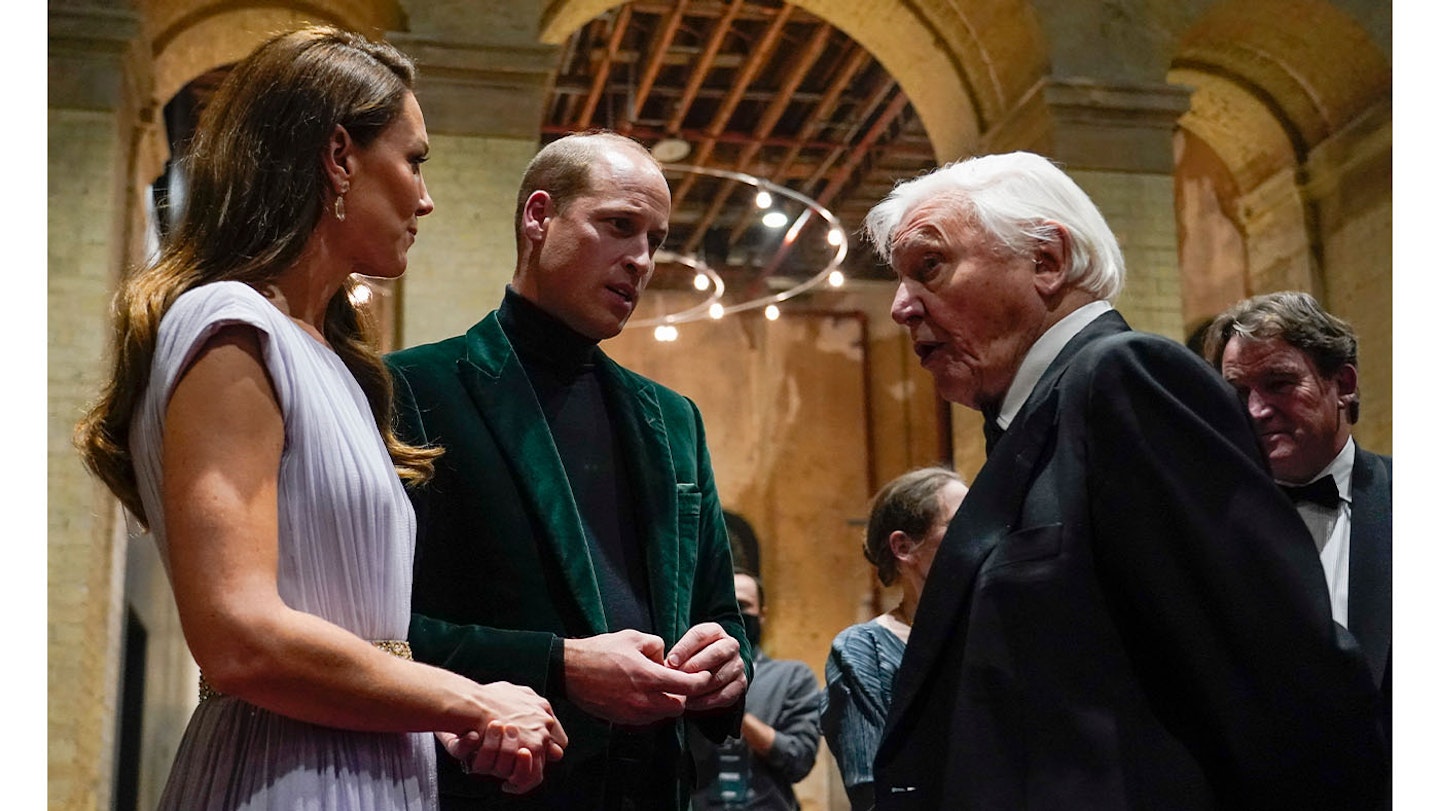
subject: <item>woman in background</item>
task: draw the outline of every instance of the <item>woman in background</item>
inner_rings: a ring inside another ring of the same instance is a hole
[[[429,148],[423,118],[413,94],[414,65],[393,47],[323,26],[276,36],[235,66],[205,111],[184,167],[188,199],[181,219],[154,262],[125,279],[117,296],[113,369],[100,399],[79,426],[76,439],[87,464],[152,534],[165,561],[187,643],[201,669],[201,699],[180,745],[160,806],[178,809],[427,809],[435,805],[433,730],[471,769],[500,777],[513,792],[539,784],[546,759],[560,757],[567,739],[546,702],[527,687],[482,684],[409,660],[407,645],[415,519],[401,481],[424,481],[438,452],[405,445],[391,432],[389,379],[350,295],[354,273],[393,278],[403,273],[420,218],[434,209],[419,170]]]
[[[895,674],[900,666],[912,621],[935,552],[967,490],[963,480],[950,469],[930,466],[905,473],[883,486],[872,501],[863,552],[886,587],[899,582],[903,598],[895,609],[864,623],[848,627],[835,637],[825,668],[827,683],[820,724],[828,746],[836,759],[853,809],[865,811],[874,807],[873,767],[891,700]]]

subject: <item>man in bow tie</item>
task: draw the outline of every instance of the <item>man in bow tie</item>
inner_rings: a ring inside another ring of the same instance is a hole
[[[904,656],[875,765],[877,809],[1360,809],[1381,806],[1388,776],[1379,695],[1359,652],[1330,619],[1324,576],[1303,523],[1273,484],[1244,411],[1219,375],[1177,341],[1133,331],[1111,304],[1123,285],[1125,266],[1117,239],[1088,195],[1051,162],[1035,154],[1015,153],[966,159],[900,185],[868,215],[864,231],[899,279],[890,314],[909,331],[917,354],[944,398],[984,413],[989,455],[938,547]]]
[[[1351,434],[1359,413],[1356,336],[1350,325],[1323,310],[1312,296],[1298,292],[1278,292],[1244,300],[1217,317],[1207,333],[1206,356],[1237,391],[1250,416],[1277,483],[1287,492],[1310,530],[1324,568],[1334,620],[1348,629],[1361,645],[1389,712],[1391,639],[1392,458],[1360,450]]]

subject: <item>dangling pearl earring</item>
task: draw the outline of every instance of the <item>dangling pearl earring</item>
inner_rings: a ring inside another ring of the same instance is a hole
[[[346,215],[344,199],[344,194],[348,192],[349,186],[348,181],[343,184],[340,192],[337,196],[334,203],[334,214],[337,220],[342,222],[346,220]]]

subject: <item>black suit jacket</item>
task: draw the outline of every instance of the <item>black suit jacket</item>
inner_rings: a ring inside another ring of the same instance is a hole
[[[1348,629],[1358,640],[1377,684],[1381,686],[1387,729],[1390,715],[1390,675],[1392,636],[1392,488],[1393,475],[1391,458],[1365,451],[1357,446],[1352,473]]]
[[[1249,423],[1227,384],[1195,355],[1167,338],[1131,332],[1119,314],[1109,311],[1071,340],[1046,372],[976,478],[937,553],[919,604],[875,766],[879,809],[1018,809],[1367,808],[1381,801],[1388,768],[1378,716],[1378,695],[1352,639],[1331,621],[1322,568],[1304,524],[1270,478]]]
[[[587,714],[559,694],[549,678],[557,638],[584,637],[620,629],[608,627],[593,564],[564,467],[533,389],[494,312],[462,336],[394,353],[385,359],[395,377],[398,431],[408,442],[444,446],[433,480],[410,493],[416,511],[417,535],[410,640],[416,660],[441,666],[481,682],[501,680],[527,685],[549,698],[571,741],[563,760],[547,764],[542,786],[522,796],[501,793],[497,779],[461,775],[453,758],[439,751],[439,789],[444,808],[599,809],[621,783],[642,783],[667,797],[646,804],[659,810],[681,808],[688,799],[691,767],[684,726],[693,723],[715,740],[738,733],[743,705],[662,725],[655,751],[641,751],[642,738]],[[749,673],[751,655],[735,599],[729,545],[698,409],[688,398],[625,369],[597,351],[597,374],[631,478],[645,555],[654,631],[670,648],[694,624],[715,620],[738,640]]]

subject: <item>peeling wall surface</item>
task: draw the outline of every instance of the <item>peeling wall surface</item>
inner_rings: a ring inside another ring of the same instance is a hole
[[[1197,323],[1244,296],[1284,289],[1305,289],[1358,330],[1364,417],[1356,428],[1361,446],[1392,452],[1391,3],[1333,0],[798,0],[793,5],[843,32],[887,69],[916,111],[938,162],[1024,148],[1055,158],[1093,198],[1121,240],[1129,281],[1117,304],[1133,326],[1180,340]],[[146,630],[145,687],[137,802],[152,808],[193,698],[194,674],[159,557],[79,464],[70,433],[105,372],[108,304],[119,279],[155,246],[149,189],[170,156],[163,109],[179,87],[248,53],[270,31],[304,21],[334,23],[384,38],[417,58],[432,159],[424,170],[438,213],[422,222],[407,274],[387,298],[388,345],[404,347],[460,333],[498,304],[514,263],[513,197],[525,166],[545,137],[542,110],[572,32],[623,5],[613,0],[304,0],[72,0],[49,4],[47,123],[47,774],[50,808],[87,811],[115,806],[127,621]],[[820,676],[832,635],[891,607],[899,595],[881,588],[859,552],[869,497],[882,483],[913,467],[945,461],[970,480],[985,462],[978,414],[942,403],[889,310],[895,284],[872,279],[813,291],[786,303],[773,322],[755,311],[679,325],[677,340],[659,343],[649,328],[631,327],[603,348],[622,363],[694,399],[704,418],[722,503],[755,525],[769,605],[765,647],[772,656],[802,660]],[[798,792],[806,811],[847,807],[832,764],[826,755]],[[694,305],[694,294],[656,286],[636,320]]]

